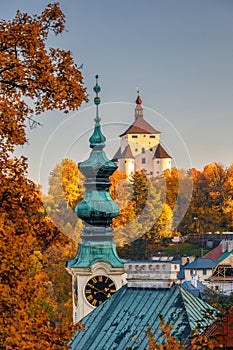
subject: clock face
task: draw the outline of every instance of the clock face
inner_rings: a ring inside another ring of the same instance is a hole
[[[114,283],[110,278],[106,276],[98,275],[99,276],[95,276],[88,281],[85,287],[85,291],[84,291],[87,301],[93,306],[98,306],[100,305],[108,298],[114,293],[116,292],[116,287]]]

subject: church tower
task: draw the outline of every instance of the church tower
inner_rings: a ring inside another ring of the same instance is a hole
[[[82,219],[85,225],[81,236],[82,240],[78,247],[78,251],[75,258],[67,262],[67,268],[72,277],[73,315],[73,322],[76,323],[111,296],[117,290],[122,287],[123,283],[122,275],[124,274],[124,261],[118,256],[113,238],[112,230],[110,226],[112,219],[119,214],[119,208],[116,202],[114,202],[109,193],[110,182],[109,178],[117,168],[116,164],[107,158],[104,149],[106,139],[101,130],[100,120],[98,107],[100,103],[100,99],[98,95],[101,89],[98,84],[98,76],[96,76],[96,84],[93,89],[96,94],[94,101],[96,108],[95,126],[92,136],[89,138],[91,151],[89,158],[85,161],[78,164],[79,169],[85,177],[85,185],[86,191],[83,200],[76,205],[75,212],[78,217]]]

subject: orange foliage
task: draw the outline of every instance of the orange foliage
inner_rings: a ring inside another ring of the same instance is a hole
[[[87,100],[85,89],[82,85],[82,78],[81,74],[73,60],[71,52],[53,48],[47,49],[45,45],[50,32],[54,32],[55,36],[63,32],[65,21],[64,15],[61,11],[58,4],[54,3],[47,6],[40,16],[37,15],[31,16],[26,13],[17,12],[15,18],[11,21],[1,20],[0,25],[0,79],[1,97],[0,108],[1,112],[0,129],[0,134],[4,139],[0,146],[3,151],[13,150],[13,146],[25,143],[26,139],[25,132],[25,119],[28,118],[33,127],[36,122],[32,118],[32,113],[39,114],[47,110],[58,109],[63,110],[67,112],[78,108],[84,99]],[[24,97],[28,97],[26,101]]]
[[[171,329],[174,327],[171,325],[165,325],[165,322],[162,317],[160,323],[160,328],[161,330],[164,334],[163,339],[164,337],[164,341],[162,344],[158,344],[155,339],[154,336],[153,331],[152,333],[151,328],[148,328],[147,332],[148,340],[149,350],[172,350],[170,349],[176,350],[180,350],[185,348],[178,342],[174,336],[171,336]]]
[[[0,203],[0,238],[1,242],[0,257],[1,266],[0,285],[1,300],[0,305],[0,329],[1,349],[67,349],[73,329],[68,322],[62,324],[57,313],[57,304],[54,298],[53,286],[45,271],[43,257],[41,252],[53,242],[63,244],[67,241],[45,216],[39,188],[26,177],[27,167],[25,158],[12,158],[12,153],[17,145],[23,145],[26,141],[25,127],[27,122],[32,127],[39,123],[32,119],[32,114],[39,114],[47,110],[59,109],[65,112],[78,108],[83,100],[87,99],[80,72],[74,62],[70,52],[52,48],[47,50],[46,43],[49,33],[60,34],[64,29],[65,20],[58,4],[54,3],[47,6],[41,15],[30,16],[26,13],[17,12],[16,16],[11,21],[1,20],[0,25],[0,85],[1,93],[0,110],[1,114],[0,123]]]

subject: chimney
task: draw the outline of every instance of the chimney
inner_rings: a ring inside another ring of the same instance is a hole
[[[225,252],[227,248],[226,239],[223,239],[221,242],[222,249],[222,253],[224,253]]]
[[[192,277],[191,281],[191,285],[196,288],[197,288],[197,283],[196,274],[192,274],[191,277]]]
[[[231,252],[233,249],[233,240],[228,240],[228,252]]]

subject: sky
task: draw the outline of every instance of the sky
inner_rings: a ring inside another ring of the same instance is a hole
[[[65,15],[67,31],[57,37],[50,37],[47,45],[71,51],[77,64],[83,64],[82,75],[91,101],[82,104],[78,112],[72,112],[67,116],[58,111],[43,114],[38,120],[44,126],[28,131],[28,144],[17,151],[27,155],[29,162],[29,178],[42,185],[43,191],[47,191],[49,174],[63,158],[68,157],[77,162],[87,158],[89,149],[88,139],[91,134],[95,112],[93,105],[95,78],[95,74],[99,74],[100,95],[102,103],[100,109],[104,133],[107,137],[106,153],[110,158],[119,146],[119,135],[133,122],[137,86],[139,87],[144,109],[144,118],[161,132],[162,143],[173,157],[173,165],[187,169],[193,167],[201,169],[207,164],[217,161],[227,167],[233,162],[232,152],[233,146],[232,128],[233,130],[233,0],[227,0],[120,0],[116,1],[110,0],[61,0],[60,4]],[[13,18],[17,9],[32,14],[41,12],[49,1],[12,0],[1,3],[1,16],[4,20]]]

